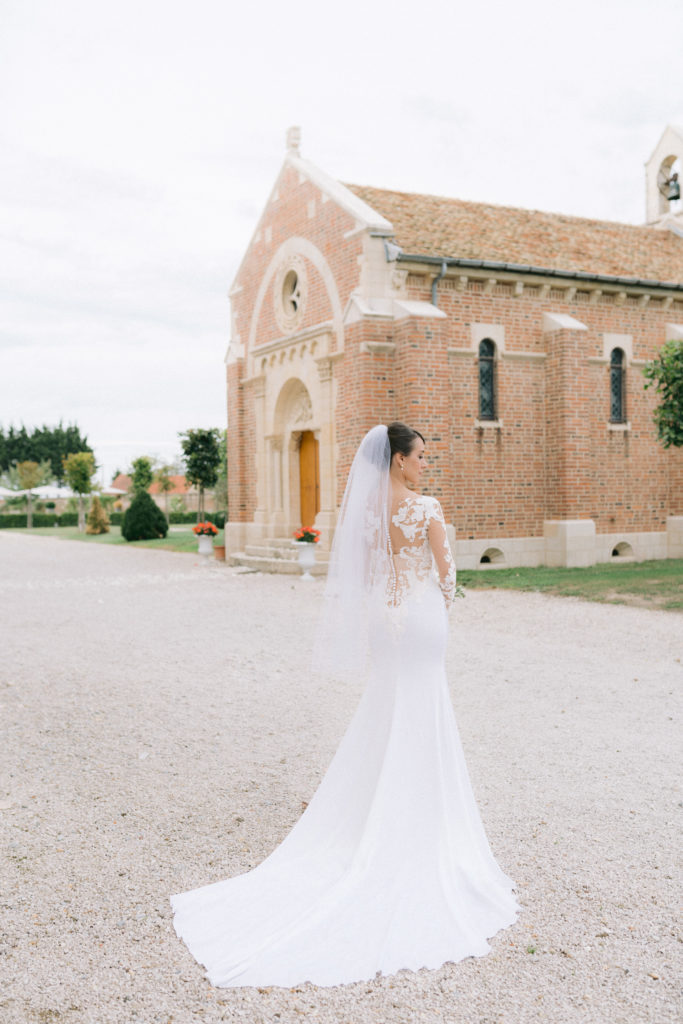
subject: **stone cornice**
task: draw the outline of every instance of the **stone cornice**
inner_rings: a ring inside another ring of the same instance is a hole
[[[255,357],[269,354],[291,346],[295,346],[302,343],[317,339],[323,335],[332,333],[334,326],[332,321],[327,321],[302,330],[289,335],[282,336],[271,341],[255,347],[250,354]]]
[[[627,296],[668,297],[672,300],[683,301],[683,284],[653,280],[597,274],[581,271],[568,271],[502,262],[456,258],[443,259],[415,254],[400,253],[396,259],[412,273],[421,272],[428,276],[446,263],[448,269],[445,280],[457,280],[458,290],[463,290],[472,282],[483,283],[485,291],[491,292],[497,283],[512,285],[515,297],[522,296],[526,284],[536,289],[540,285],[548,293],[550,289],[568,292],[570,302],[578,289],[604,296],[614,296],[622,303]]]

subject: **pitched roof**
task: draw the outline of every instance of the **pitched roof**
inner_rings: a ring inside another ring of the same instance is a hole
[[[422,194],[405,193],[349,184],[347,188],[393,224],[396,242],[406,254],[440,257],[454,257],[508,262],[552,269],[683,283],[683,238],[667,230],[473,202]]]
[[[190,492],[192,488],[188,483],[184,475],[170,475],[169,479],[172,483],[172,488],[167,492],[169,496],[186,494]],[[112,482],[112,487],[119,488],[127,492],[132,487],[132,477],[128,475],[120,473]],[[153,482],[147,491],[152,495],[161,493],[158,483]]]
[[[184,475],[170,475],[169,479],[173,486],[167,493],[170,495],[179,494],[185,494],[192,490]],[[151,495],[162,493],[158,483],[154,481],[148,489]]]

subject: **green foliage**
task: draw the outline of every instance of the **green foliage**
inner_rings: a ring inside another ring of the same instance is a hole
[[[33,524],[33,514],[31,489],[38,486],[42,476],[40,464],[32,460],[16,463],[16,470],[22,489],[28,490],[27,499],[28,504],[27,513],[27,527],[31,528]]]
[[[24,461],[34,461],[40,464],[49,461],[52,466],[54,476],[60,483],[64,480],[63,458],[72,453],[92,451],[85,437],[81,436],[79,428],[74,424],[64,427],[60,420],[59,426],[53,427],[44,426],[34,428],[30,434],[24,425],[17,429],[11,425],[6,432],[0,425],[0,471],[8,471],[13,463]]]
[[[65,513],[59,516],[47,513],[35,513],[33,516],[33,527],[73,526],[77,525],[77,516],[74,514]],[[8,513],[2,512],[0,515],[0,529],[7,528],[25,528],[27,525],[27,513]]]
[[[72,527],[78,525],[78,512],[69,512],[67,511],[58,516],[58,526]]]
[[[159,491],[164,497],[165,512],[167,517],[169,516],[169,492],[174,488],[174,481],[170,478],[174,472],[174,467],[168,463],[158,466],[154,474],[154,479]]]
[[[100,501],[99,497],[95,495],[92,500],[86,523],[86,533],[92,535],[105,533],[109,533],[109,519]]]
[[[204,517],[204,489],[212,487],[216,484],[221,459],[220,446],[220,432],[217,428],[207,429],[197,428],[179,434],[187,478],[189,482],[198,486],[199,490],[199,498],[197,514],[198,521]]]
[[[92,489],[91,477],[95,474],[96,467],[93,453],[89,451],[68,454],[63,460],[64,475],[69,486],[74,491],[81,495],[89,493]]]
[[[38,463],[32,460],[16,463],[16,468],[17,474],[21,488],[29,490],[36,487],[40,484],[42,477],[41,469]]]
[[[168,523],[162,511],[146,491],[140,491],[134,498],[130,506],[124,515],[121,530],[122,534],[127,541],[147,540],[166,536],[168,529]]]
[[[154,481],[158,486],[160,493],[165,494],[173,489],[174,484],[172,478],[174,467],[169,464],[165,464],[158,467],[154,473]]]
[[[85,518],[83,504],[83,495],[89,493],[92,489],[92,478],[96,468],[93,452],[79,452],[70,454],[63,459],[63,466],[66,479],[70,487],[78,493],[78,526],[81,531],[85,531]]]
[[[645,389],[654,386],[659,396],[659,404],[654,413],[654,419],[659,440],[665,448],[683,446],[683,339],[665,342],[656,358],[644,365],[643,373],[646,378]]]
[[[147,491],[151,485],[154,477],[151,459],[146,456],[142,456],[132,461],[132,487],[134,494]]]
[[[53,482],[54,476],[50,460],[44,460],[36,464],[39,468],[37,479],[29,484],[23,483],[18,467],[21,463],[14,463],[6,470],[0,473],[0,485],[12,489],[23,489],[27,487],[34,487]],[[36,465],[35,460],[25,460],[25,462],[31,462],[32,465]]]

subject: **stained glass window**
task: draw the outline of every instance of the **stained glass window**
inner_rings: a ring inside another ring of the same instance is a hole
[[[623,349],[616,348],[611,351],[610,364],[610,420],[614,423],[622,423],[626,421],[625,393],[625,361]]]
[[[496,420],[495,360],[495,343],[489,339],[483,339],[479,345],[479,419],[484,420]]]

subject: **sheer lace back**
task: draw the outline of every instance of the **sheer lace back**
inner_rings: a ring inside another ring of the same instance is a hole
[[[451,605],[455,594],[456,582],[456,569],[449,546],[443,513],[439,502],[433,497],[416,495],[403,499],[393,511],[389,523],[389,537],[392,559],[391,572],[387,589],[388,605],[398,607],[410,594],[423,586],[436,575],[447,607]]]

